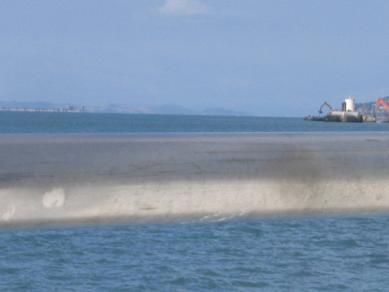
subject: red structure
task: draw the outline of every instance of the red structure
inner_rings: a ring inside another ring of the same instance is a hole
[[[383,107],[388,113],[389,111],[389,103],[384,100],[385,99],[379,98],[376,101],[376,107],[377,109],[381,107]]]

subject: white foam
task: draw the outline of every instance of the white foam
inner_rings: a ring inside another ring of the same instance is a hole
[[[42,203],[45,208],[58,208],[63,207],[63,206],[65,202],[65,193],[63,188],[55,188],[45,193],[44,192],[42,199]]]
[[[1,219],[6,222],[10,221],[11,219],[14,215],[16,211],[15,207],[12,205],[11,205],[7,207],[3,214],[1,214]]]

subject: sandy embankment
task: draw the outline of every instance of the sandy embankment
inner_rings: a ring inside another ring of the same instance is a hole
[[[382,133],[329,133],[289,134],[125,135],[0,135],[0,224],[9,225],[21,223],[74,221],[79,222],[90,220],[102,221],[120,218],[149,220],[165,218],[250,215],[316,212],[348,212],[389,210],[389,135]]]

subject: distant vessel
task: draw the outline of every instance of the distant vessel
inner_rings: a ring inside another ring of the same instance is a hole
[[[326,115],[314,116],[308,116],[304,118],[305,120],[314,121],[337,122],[362,122],[367,121],[367,117],[366,117],[361,113],[355,110],[355,103],[354,98],[350,96],[351,97],[346,97],[342,105],[342,110],[337,110],[332,107],[327,101],[323,103],[319,110],[319,114],[323,114],[323,108],[328,107],[329,111]]]

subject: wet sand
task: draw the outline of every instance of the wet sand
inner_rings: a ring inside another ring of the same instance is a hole
[[[207,218],[214,216],[267,215],[272,214],[384,211],[389,209],[389,188],[386,183],[389,178],[389,135],[384,133],[278,133],[274,134],[230,134],[110,135],[0,135],[0,221],[2,225],[21,224],[31,222],[73,222],[114,220],[118,218],[128,220],[155,220],[186,217]]]

